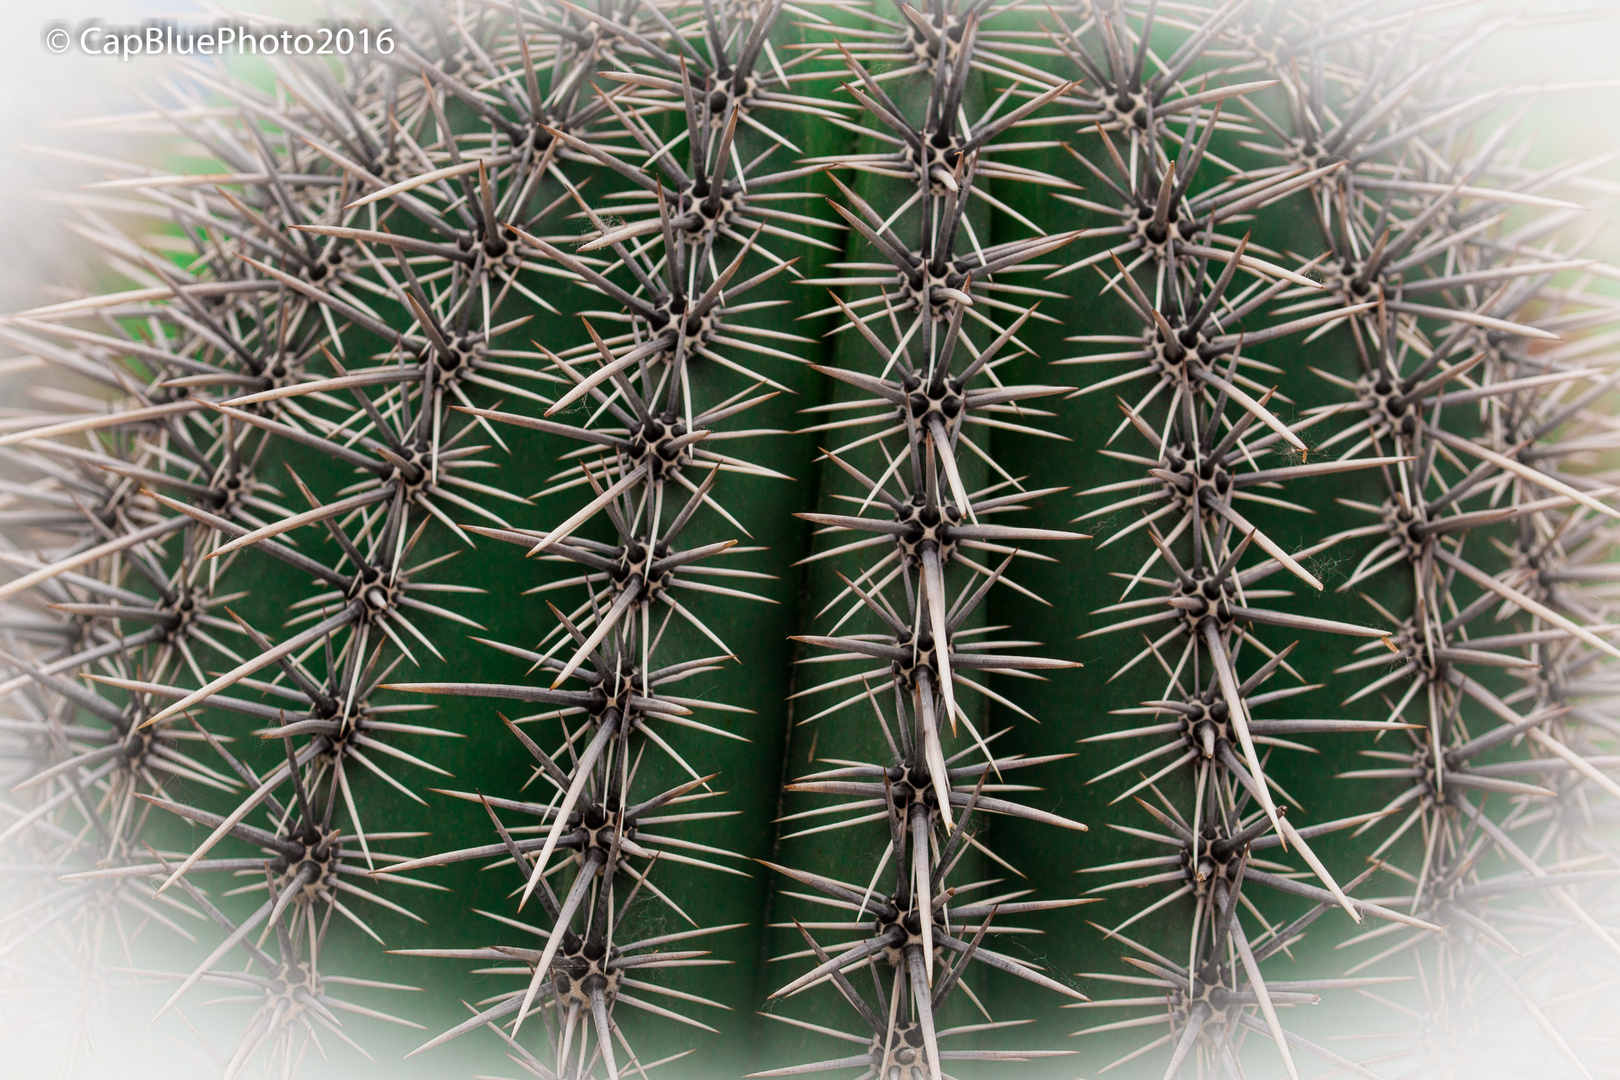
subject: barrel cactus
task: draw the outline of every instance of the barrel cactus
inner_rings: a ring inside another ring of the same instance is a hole
[[[1135,1076],[1592,1077],[1616,1072],[1611,1004],[1619,966],[1616,698],[1613,271],[1585,253],[1611,189],[1584,164],[1535,167],[1518,124],[1526,100],[1557,85],[1496,86],[1472,67],[1483,44],[1535,21],[1491,6],[1297,0],[997,2],[427,1],[347,12],[370,51],[182,63],[137,122],[158,134],[141,161],[89,160],[72,227],[106,253],[106,286],[0,318],[32,391],[5,416],[0,846],[5,1016],[60,1074],[104,1075],[114,1019],[166,1025],[162,1067],[220,1076],[521,1074],[550,1080],[647,1076]]]

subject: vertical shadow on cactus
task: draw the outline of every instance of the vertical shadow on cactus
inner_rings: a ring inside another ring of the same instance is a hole
[[[1478,85],[1467,69],[1481,42],[1537,21],[1487,10],[1296,4],[598,4],[542,2],[469,8],[431,3],[367,16],[395,50],[336,63],[277,58],[264,79],[194,67],[148,118],[206,169],[98,162],[113,182],[76,200],[79,225],[131,288],[8,316],[0,340],[80,380],[0,435],[7,479],[3,855],[10,894],[0,952],[47,1004],[94,1034],[100,979],[157,987],[184,1022],[215,986],[242,1024],[187,1051],[207,1073],[278,1076],[408,1051],[433,1076],[474,1059],[537,1077],[842,1074],[925,1080],[981,1069],[1054,1076],[1115,1066],[1134,1075],[1598,1075],[1609,1063],[1599,987],[1613,981],[1613,699],[1610,301],[1572,223],[1613,194],[1582,167],[1527,169],[1515,135],[1524,90]]]

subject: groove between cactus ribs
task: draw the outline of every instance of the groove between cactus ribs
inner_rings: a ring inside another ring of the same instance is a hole
[[[524,1074],[544,1080],[829,1075],[891,1080],[981,1076],[1597,1077],[1616,1073],[1611,989],[1620,983],[1616,563],[1614,269],[1587,253],[1618,189],[1586,162],[1533,167],[1524,102],[1578,85],[1498,85],[1473,71],[1481,48],[1544,20],[1478,4],[1010,2],[424,0],[349,13],[398,43],[391,54],[178,62],[146,110],[80,125],[150,134],[150,153],[128,162],[57,152],[95,181],[57,198],[67,226],[105,255],[109,288],[0,317],[0,341],[36,367],[28,397],[1,417],[0,747],[1,1017],[47,1042],[58,1073],[100,1075],[96,1048],[121,1019],[173,1035],[160,1060],[211,1076]]]

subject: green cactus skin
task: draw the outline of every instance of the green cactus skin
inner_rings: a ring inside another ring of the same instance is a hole
[[[74,208],[128,288],[0,319],[0,339],[74,389],[43,394],[0,434],[5,470],[0,949],[9,1023],[60,1033],[59,1073],[101,1076],[112,1013],[178,1033],[186,1069],[229,1077],[317,1075],[743,1076],[1153,1076],[1596,1077],[1616,1070],[1604,1017],[1616,963],[1613,633],[1612,316],[1582,217],[1611,195],[1584,164],[1544,173],[1522,165],[1518,89],[1478,81],[1469,64],[1485,42],[1536,24],[1492,9],[1365,2],[966,4],[529,2],[467,5],[362,8],[345,25],[390,33],[389,54],[184,67],[155,116],[174,140]],[[198,1005],[223,996],[223,1026],[191,1028]]]

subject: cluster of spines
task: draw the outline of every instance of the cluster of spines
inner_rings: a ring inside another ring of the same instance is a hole
[[[333,916],[367,927],[355,899],[404,911],[378,888],[417,868],[487,858],[517,867],[516,905],[544,908],[546,925],[505,921],[525,942],[456,955],[514,965],[524,983],[429,1044],[488,1024],[533,1075],[612,1076],[639,1066],[614,1005],[652,1008],[629,969],[709,961],[659,948],[700,931],[616,941],[620,912],[644,892],[679,912],[650,867],[727,855],[644,829],[705,816],[661,810],[713,794],[658,730],[675,724],[723,735],[664,687],[731,658],[676,590],[751,598],[714,580],[733,544],[674,545],[699,513],[747,532],[721,501],[720,472],[769,473],[716,445],[755,434],[726,424],[781,384],[754,369],[795,335],[742,322],[748,288],[795,268],[777,244],[827,246],[807,225],[849,230],[857,257],[825,280],[847,363],[821,370],[855,390],[826,467],[855,482],[854,513],[805,515],[832,533],[868,534],[817,556],[871,555],[823,612],[839,620],[803,643],[862,669],[820,685],[876,719],[890,757],[821,771],[791,784],[857,813],[834,827],[888,829],[888,847],[867,883],[778,867],[848,919],[801,929],[814,965],[777,996],[831,982],[872,1033],[859,1055],[808,1065],[937,1078],[945,1060],[1010,1054],[948,1047],[933,1021],[974,961],[1074,996],[1074,989],[986,945],[1000,918],[1076,902],[955,898],[983,814],[1077,825],[998,796],[1004,771],[1058,760],[1005,754],[958,691],[1022,712],[974,672],[1028,674],[1065,665],[984,638],[974,619],[1027,545],[1077,536],[982,521],[1043,497],[975,431],[1039,432],[1029,401],[1061,388],[1000,383],[1041,290],[1008,276],[1100,272],[1126,324],[1072,327],[1107,349],[1069,362],[1126,366],[1080,388],[1119,393],[1137,475],[1086,494],[1129,492],[1085,517],[1147,511],[1107,539],[1150,543],[1104,631],[1149,629],[1127,669],[1158,664],[1166,689],[1131,712],[1152,720],[1092,739],[1157,738],[1129,769],[1156,855],[1091,870],[1132,874],[1101,889],[1169,886],[1112,927],[1155,996],[1092,1003],[1157,1009],[1167,1069],[1236,1070],[1249,1031],[1271,1041],[1291,1075],[1301,1053],[1364,1076],[1370,1066],[1285,1029],[1276,1009],[1419,970],[1406,1067],[1476,1067],[1500,1051],[1459,1018],[1506,1004],[1503,1032],[1540,1034],[1562,1068],[1589,1069],[1546,999],[1565,970],[1620,955],[1602,903],[1612,780],[1609,484],[1582,467],[1613,447],[1602,301],[1555,235],[1578,209],[1544,193],[1579,174],[1525,168],[1508,153],[1509,123],[1477,146],[1458,133],[1509,98],[1463,79],[1470,53],[1511,18],[1455,23],[1366,3],[1337,13],[1279,3],[1163,10],[1148,4],[904,6],[892,19],[846,6],[752,8],[540,5],[455,13],[428,4],[401,23],[399,54],[345,69],[281,62],[273,95],[196,71],[193,88],[150,116],[224,165],[207,183],[133,164],[80,203],[81,229],[137,287],[9,317],[3,340],[130,403],[54,391],[66,413],[14,424],[9,521],[52,555],[7,549],[8,760],[21,784],[0,825],[27,900],[9,918],[7,951],[72,925],[70,963],[105,967],[127,920],[220,923],[225,935],[169,1001],[202,980],[238,986],[259,1008],[221,1068],[289,1073],[348,1008],[318,956]],[[361,770],[416,800],[394,763],[438,771],[397,742],[446,732],[394,720],[382,689],[531,701],[545,711],[507,723],[550,801],[447,792],[485,805],[498,841],[410,861],[378,850],[348,779]],[[546,587],[584,591],[538,644],[487,643],[547,674],[542,684],[403,683],[397,668],[436,655],[431,620],[469,621],[427,594],[470,590],[412,552],[440,535],[515,543],[575,573]],[[1268,755],[1307,734],[1373,737],[1360,779],[1408,783],[1390,804],[1328,821],[1292,821]],[[1269,720],[1252,712],[1313,687],[1280,688],[1294,632],[1362,639],[1367,654],[1342,669],[1388,709],[1374,719]],[[591,492],[548,529],[515,528],[500,515],[531,500],[477,477],[508,424],[580,444],[544,495]],[[1275,524],[1285,485],[1376,470],[1388,488],[1370,523],[1292,550]],[[1389,941],[1340,979],[1267,979],[1260,966],[1335,906]],[[1322,590],[1316,557],[1361,543],[1346,589],[1391,580],[1361,624],[1296,614],[1276,603],[1289,576]],[[234,613],[235,566],[270,559],[315,582],[280,641]],[[539,274],[603,295],[577,348],[508,348],[527,304],[551,310]],[[1360,370],[1322,372],[1331,404],[1283,416],[1271,358],[1321,340],[1350,342]],[[1365,901],[1311,849],[1318,836],[1384,830],[1371,856],[1405,892]],[[996,192],[1031,183],[1103,221],[1064,263],[1037,263],[1081,237],[1042,229]],[[806,113],[889,148],[810,160],[769,125],[773,110]],[[1240,230],[1271,206],[1314,215],[1317,258],[1269,250]],[[108,208],[154,217],[184,237],[184,263],[149,253],[101,216]],[[220,913],[194,876],[244,873],[267,898],[239,923]],[[787,186],[834,166],[862,176],[821,221]],[[1176,910],[1191,913],[1185,956],[1164,957],[1121,931]],[[256,721],[286,759],[255,771],[218,727],[229,713]],[[189,852],[148,851],[154,809],[210,830]],[[326,496],[265,464],[288,457],[359,478]],[[713,638],[714,656],[654,657],[670,618]],[[663,792],[635,785],[648,746],[691,777]],[[770,40],[783,10],[828,37],[790,56]],[[1069,177],[1016,164],[1017,154],[1062,149],[1077,163]],[[175,779],[230,794],[224,814],[173,797]],[[986,210],[1018,222],[1030,236],[994,246],[981,237]],[[1258,886],[1316,906],[1274,923]],[[587,200],[585,177],[604,170],[631,188]],[[589,223],[583,244],[544,232],[566,214]],[[562,742],[549,752],[523,727],[555,720]],[[538,1006],[547,1048],[516,1040]],[[861,965],[875,977],[870,1001],[848,978]],[[219,858],[227,836],[264,855]],[[324,560],[296,544],[320,532]]]
[[[321,64],[275,64],[280,100],[202,73],[160,117],[232,170],[206,187],[138,167],[111,185],[145,199],[138,211],[175,225],[196,248],[184,268],[146,256],[93,213],[90,232],[146,290],[36,310],[8,320],[8,341],[134,399],[131,408],[19,424],[10,453],[39,480],[19,487],[31,506],[12,523],[68,538],[53,559],[10,558],[22,571],[5,593],[37,597],[71,620],[13,661],[17,683],[38,687],[38,716],[16,723],[27,800],[6,831],[37,844],[39,865],[69,872],[14,915],[19,944],[91,904],[92,967],[133,961],[99,946],[123,917],[178,925],[163,909],[221,921],[227,933],[173,994],[165,1010],[199,982],[245,985],[263,1001],[222,1069],[291,1073],[325,1034],[344,1039],[328,984],[345,981],[318,969],[319,946],[335,913],[371,933],[354,897],[410,914],[385,894],[419,868],[492,855],[522,870],[517,908],[536,896],[548,924],[506,923],[546,939],[538,950],[499,944],[485,951],[525,972],[523,986],[429,1045],[507,1017],[513,1053],[537,1075],[585,1076],[643,1067],[614,1019],[618,1002],[676,1017],[643,998],[649,971],[705,961],[660,947],[692,933],[619,941],[614,926],[639,895],[681,909],[650,879],[653,862],[718,867],[705,845],[655,832],[718,814],[667,810],[715,794],[657,729],[677,724],[725,736],[692,713],[726,706],[674,696],[670,687],[733,656],[679,597],[684,590],[751,598],[720,578],[761,576],[710,564],[736,543],[676,546],[700,512],[738,524],[716,496],[720,473],[765,471],[715,448],[768,380],[726,355],[768,333],[739,320],[749,288],[790,266],[784,259],[744,280],[735,274],[756,248],[751,235],[714,261],[740,227],[758,233],[737,190],[711,218],[671,220],[660,189],[653,244],[598,232],[610,260],[567,254],[536,233],[578,200],[579,175],[683,102],[723,137],[695,140],[692,162],[722,189],[731,135],[750,98],[709,113],[715,72],[631,102],[635,122],[591,78],[612,58],[687,74],[653,39],[692,47],[658,15],[606,23],[574,13],[460,21],[430,5],[402,29],[399,52],[336,80]],[[546,707],[509,725],[554,797],[546,804],[449,791],[484,803],[500,843],[411,861],[376,848],[400,836],[370,833],[348,777],[363,769],[420,803],[389,761],[444,772],[394,744],[397,735],[453,735],[388,717],[431,706],[399,700],[400,691],[514,698]],[[439,653],[424,616],[481,628],[441,602],[478,588],[427,574],[447,557],[412,558],[440,535],[513,542],[582,573],[550,585],[585,592],[538,643],[490,643],[547,676],[538,686],[388,682]],[[494,507],[535,500],[476,478],[505,423],[577,441],[575,460],[544,494],[595,492],[548,530],[517,530]],[[546,302],[535,273],[558,275],[603,294],[623,329],[575,349],[510,349],[505,339]],[[267,556],[317,587],[284,603],[294,630],[278,642],[231,611],[234,567]],[[246,873],[270,894],[252,915],[233,923],[193,883],[210,872]],[[235,713],[285,745],[286,761],[259,774],[231,753],[223,724]],[[207,827],[207,838],[188,852],[150,851],[152,807]],[[658,644],[672,614],[714,640],[707,657],[670,660]],[[693,779],[668,791],[636,779],[646,749],[667,754]],[[174,776],[230,793],[228,813],[193,807],[165,781]],[[543,1009],[549,1049],[527,1051],[515,1040],[524,1017]],[[358,482],[323,498],[303,482],[301,472],[357,474]],[[295,512],[262,464],[280,458],[307,509]],[[563,736],[549,755],[521,725],[556,720]],[[776,9],[744,28],[752,63]],[[743,374],[742,388],[690,374],[696,364]],[[213,850],[229,837],[265,855],[220,859]],[[739,45],[717,31],[715,65],[734,66]],[[488,397],[529,403],[533,414],[477,407]],[[327,559],[306,553],[310,528],[327,533]],[[544,418],[575,405],[589,417],[571,425]],[[107,723],[106,732],[69,722],[77,709]],[[61,441],[88,432],[103,439],[89,452]],[[232,973],[242,949],[251,973]]]
[[[1052,1056],[1063,1051],[954,1048],[950,1038],[1024,1022],[993,1017],[964,976],[987,967],[1075,998],[1073,987],[995,947],[998,934],[1020,932],[1005,919],[1084,902],[1023,899],[1029,890],[985,896],[997,879],[969,880],[979,853],[995,858],[978,836],[987,813],[1084,830],[1081,824],[1000,796],[1024,788],[1002,782],[1005,773],[1058,760],[992,751],[996,735],[984,729],[990,701],[1020,709],[986,684],[992,675],[1026,675],[1073,666],[1071,662],[1018,653],[1031,643],[999,638],[982,622],[986,598],[996,586],[1016,585],[1008,575],[1026,545],[1085,538],[1079,534],[999,524],[999,517],[1059,488],[1033,492],[988,453],[995,428],[1035,431],[1033,401],[1066,391],[1060,386],[1005,384],[996,370],[1028,350],[1017,334],[1037,313],[1020,302],[1045,290],[1016,284],[1017,273],[1053,269],[1036,261],[1076,239],[1072,231],[1049,235],[1027,221],[1028,238],[990,244],[986,210],[1006,208],[990,189],[991,180],[1067,186],[1056,177],[1003,162],[997,152],[1050,144],[1012,142],[1007,133],[1071,89],[1022,76],[985,92],[981,64],[997,72],[1029,35],[996,36],[991,27],[1011,9],[933,5],[925,12],[905,6],[901,22],[872,17],[840,44],[845,92],[863,107],[864,134],[888,149],[838,159],[861,178],[854,189],[839,179],[831,208],[858,238],[836,275],[806,283],[832,289],[841,363],[820,369],[853,391],[813,411],[837,417],[808,429],[824,441],[826,466],[853,482],[844,513],[803,513],[831,542],[810,559],[852,564],[841,589],[821,610],[801,661],[832,673],[796,691],[802,723],[826,724],[849,711],[876,722],[886,754],[869,762],[822,754],[837,767],[793,780],[786,790],[837,798],[791,817],[845,815],[782,838],[861,828],[888,840],[873,867],[776,867],[813,894],[789,894],[836,913],[835,921],[793,922],[809,949],[780,959],[818,961],[771,995],[780,1000],[831,982],[860,1023],[854,1033],[769,1012],[770,1017],[867,1047],[856,1054],[763,1072],[778,1077],[854,1067],[866,1076],[938,1077],[947,1062]],[[967,997],[985,1022],[949,1028],[939,1021],[952,997]],[[820,942],[823,929],[842,940]]]
[[[1082,389],[1121,388],[1125,423],[1148,443],[1146,453],[1108,452],[1141,467],[1142,475],[1089,493],[1140,492],[1084,516],[1144,508],[1106,543],[1145,531],[1152,545],[1113,611],[1145,611],[1093,633],[1143,628],[1146,647],[1120,670],[1151,659],[1167,674],[1162,698],[1122,712],[1152,718],[1146,725],[1093,736],[1091,740],[1153,738],[1153,747],[1096,779],[1135,769],[1151,827],[1131,830],[1164,854],[1088,870],[1127,875],[1099,889],[1166,888],[1109,931],[1111,935],[1187,896],[1196,901],[1184,956],[1171,958],[1124,938],[1157,994],[1094,1004],[1156,1008],[1159,1017],[1092,1027],[1168,1026],[1121,1061],[1164,1047],[1167,1077],[1194,1061],[1217,1074],[1235,1067],[1249,1032],[1270,1038],[1291,1076],[1301,1054],[1358,1075],[1375,1076],[1368,1064],[1284,1028],[1276,1006],[1315,1003],[1329,990],[1355,989],[1419,1020],[1382,1059],[1420,1074],[1497,1068],[1498,1040],[1478,1038],[1479,1011],[1512,1001],[1504,1034],[1539,1028],[1563,1067],[1588,1075],[1586,1064],[1510,967],[1545,977],[1555,957],[1504,936],[1517,919],[1486,908],[1508,894],[1539,894],[1552,908],[1553,950],[1579,927],[1612,950],[1610,933],[1565,889],[1599,879],[1592,826],[1547,807],[1615,790],[1593,751],[1606,737],[1572,719],[1556,673],[1565,663],[1602,668],[1615,653],[1600,606],[1563,607],[1552,583],[1590,579],[1563,559],[1607,559],[1615,514],[1604,481],[1561,470],[1562,460],[1606,446],[1589,410],[1612,382],[1585,344],[1546,344],[1603,318],[1607,305],[1581,288],[1548,288],[1555,276],[1590,266],[1545,242],[1571,206],[1541,193],[1554,179],[1501,161],[1511,124],[1474,146],[1456,126],[1499,104],[1501,90],[1471,91],[1456,76],[1460,60],[1497,26],[1469,24],[1416,32],[1373,10],[1309,18],[1280,4],[1243,13],[1244,35],[1210,51],[1211,77],[1255,78],[1284,108],[1262,109],[1246,83],[1241,122],[1181,109],[1182,132],[1154,114],[1099,119],[1091,172],[1119,201],[1088,207],[1120,217],[1108,286],[1134,311],[1142,334],[1091,337],[1124,349],[1074,359],[1129,368]],[[1293,799],[1265,769],[1270,751],[1301,748],[1294,735],[1377,734],[1367,753],[1386,765],[1348,775],[1410,784],[1383,807],[1300,828],[1285,813]],[[1387,707],[1373,718],[1262,719],[1254,711],[1319,687],[1271,688],[1297,642],[1263,642],[1268,628],[1367,638],[1338,672],[1350,679],[1345,706],[1377,694]],[[1376,519],[1289,552],[1267,535],[1263,505],[1303,512],[1276,490],[1318,475],[1377,470],[1388,492],[1382,504],[1337,500]],[[1375,922],[1348,942],[1384,945],[1338,978],[1268,980],[1260,965],[1335,905]],[[1353,565],[1339,592],[1382,579],[1364,626],[1273,610],[1261,581],[1288,573],[1321,591],[1312,558],[1344,545]],[[1315,212],[1320,254],[1292,273],[1247,257],[1254,246],[1227,223],[1294,192]],[[1152,5],[1134,25],[1116,15],[1076,29],[1066,51],[1096,74],[1137,70],[1151,34]],[[1288,421],[1275,410],[1277,368],[1242,353],[1265,342],[1296,343],[1289,372],[1309,366],[1344,395]],[[1369,868],[1341,887],[1309,845],[1318,835],[1383,829]],[[1243,170],[1222,161],[1213,183],[1193,179],[1213,129],[1225,124],[1279,165]],[[1340,374],[1310,365],[1303,347],[1331,333],[1347,339],[1360,364]],[[1316,904],[1299,919],[1277,921],[1258,886]],[[1403,882],[1375,904],[1349,895],[1378,868]],[[1517,673],[1529,685],[1511,694],[1488,688],[1479,670]],[[1415,955],[1421,1000],[1373,986],[1406,981]],[[1541,209],[1537,220],[1505,230],[1508,210]],[[1308,864],[1303,874],[1270,860],[1282,848]],[[1130,139],[1130,176],[1109,173],[1126,165],[1113,140]],[[1374,74],[1343,61],[1379,56]],[[1233,287],[1239,267],[1256,278],[1246,290]],[[1138,80],[1118,100],[1155,89]],[[1484,762],[1512,745],[1515,760]],[[1265,556],[1242,567],[1251,543]]]

